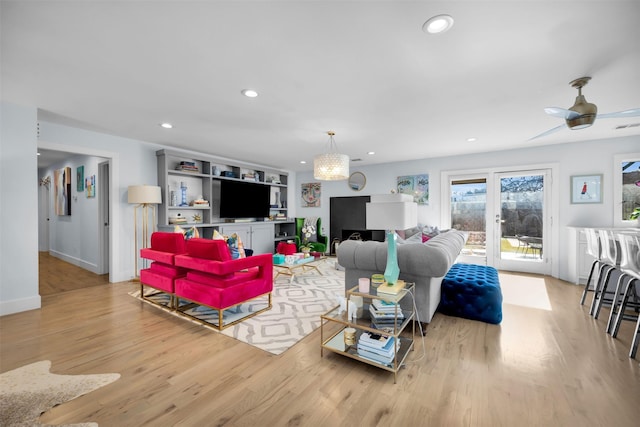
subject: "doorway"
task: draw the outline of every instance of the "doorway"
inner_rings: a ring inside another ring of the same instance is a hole
[[[468,232],[468,240],[459,257],[459,262],[494,266],[501,270],[535,273],[548,275],[552,273],[551,255],[553,246],[550,238],[551,222],[551,168],[512,171],[494,170],[485,170],[474,173],[459,174],[451,172],[443,172],[443,214],[443,225]]]

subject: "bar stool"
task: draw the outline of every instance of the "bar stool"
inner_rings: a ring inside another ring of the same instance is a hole
[[[590,314],[597,320],[603,304],[612,304],[616,296],[609,298],[606,296],[615,294],[615,290],[612,290],[608,285],[609,280],[613,271],[619,268],[619,264],[617,252],[617,247],[613,231],[600,229],[598,231],[601,250],[600,255],[602,265],[600,271],[599,280],[596,284],[595,292],[590,311]],[[606,268],[606,274],[602,274]]]
[[[617,337],[620,325],[622,320],[636,320],[636,326],[631,345],[629,356],[634,358],[637,352],[640,330],[640,315],[631,315],[624,312],[629,308],[635,308],[636,314],[640,309],[640,301],[634,282],[640,285],[640,237],[636,234],[621,233],[617,235],[621,248],[621,261],[620,266],[622,274],[618,281],[618,286],[622,283],[625,276],[629,279],[624,287],[624,291],[616,315],[615,323],[611,326],[611,321],[614,311],[613,305],[607,330],[612,326],[611,334],[613,338]],[[634,302],[628,301],[632,295]]]
[[[585,300],[588,292],[594,292],[600,279],[601,268],[598,268],[598,275],[594,282],[592,290],[589,287],[590,283],[597,265],[602,266],[598,234],[595,229],[588,228],[584,230],[587,240],[587,254],[594,258],[587,281],[580,300],[580,305],[584,305]]]

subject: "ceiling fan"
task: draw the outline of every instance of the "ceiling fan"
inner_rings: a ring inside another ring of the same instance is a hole
[[[548,107],[543,110],[547,113],[552,116],[564,119],[565,123],[533,137],[529,139],[531,140],[542,137],[556,132],[565,128],[576,130],[585,128],[590,126],[594,123],[596,118],[619,118],[640,116],[640,108],[636,108],[617,112],[601,114],[597,114],[597,106],[586,101],[586,99],[582,94],[582,88],[590,81],[591,77],[581,77],[570,82],[569,84],[578,90],[578,95],[573,106],[568,109],[553,107]]]

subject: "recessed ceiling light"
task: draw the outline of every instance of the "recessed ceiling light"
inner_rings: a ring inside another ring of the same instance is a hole
[[[249,89],[245,89],[241,91],[242,94],[247,97],[253,98],[258,96],[258,94],[255,90]]]
[[[475,137],[469,137],[471,138],[467,138],[467,142],[474,142],[478,139]]]
[[[161,123],[160,126],[166,129],[170,129],[174,126],[170,123],[164,122],[165,123]]]
[[[370,155],[374,155],[376,153],[374,151],[370,151],[366,154]]]
[[[37,155],[39,156],[42,154],[39,152],[37,152]]]
[[[445,32],[450,29],[453,25],[454,21],[450,15],[442,14],[443,15],[438,15],[431,18],[424,23],[422,28],[424,32],[431,34],[437,34]]]
[[[300,163],[302,164],[306,164],[307,162],[303,160],[301,160]]]

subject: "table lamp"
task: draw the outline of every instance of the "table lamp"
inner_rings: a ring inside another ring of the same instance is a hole
[[[161,190],[159,186],[144,185],[128,186],[128,204],[135,204],[134,209],[134,261],[135,269],[134,274],[135,278],[139,278],[138,265],[139,249],[138,245],[139,241],[138,237],[140,228],[142,238],[142,248],[148,247],[150,235],[149,228],[149,213],[151,212],[152,216],[151,227],[151,232],[155,231],[156,217],[156,205],[162,203]],[[142,223],[140,227],[138,223],[137,214],[139,208],[141,212]]]
[[[403,230],[417,225],[417,205],[413,200],[412,195],[397,193],[399,194],[372,195],[370,202],[366,203],[366,227],[370,230],[386,230],[386,239],[388,244],[386,268],[384,274],[384,278],[389,285],[393,285],[397,282],[400,272],[397,259],[396,235],[395,230]]]

